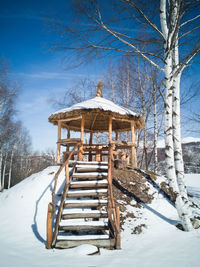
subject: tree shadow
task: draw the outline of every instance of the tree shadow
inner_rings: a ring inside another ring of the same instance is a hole
[[[171,196],[164,191],[155,181],[156,180],[153,180],[151,176],[143,171],[139,169],[135,169],[133,170],[139,173],[143,175],[142,176],[146,178],[146,179],[159,193],[160,194],[174,207],[175,207],[175,205],[173,201]]]
[[[55,174],[54,176],[50,183],[49,184],[44,190],[41,195],[36,202],[35,211],[34,215],[33,224],[31,226],[33,232],[35,236],[41,243],[46,244],[46,240],[41,236],[38,230],[37,217],[39,204],[41,200],[47,191],[50,189],[51,193],[53,191],[53,187],[52,185],[55,179]]]
[[[138,196],[131,192],[127,189],[120,185],[118,181],[114,179],[113,180],[113,185],[118,189],[124,194],[127,196],[132,198],[143,207],[150,211],[157,216],[168,223],[172,225],[176,225],[178,222],[177,220],[173,220],[168,218],[148,205],[138,197]]]

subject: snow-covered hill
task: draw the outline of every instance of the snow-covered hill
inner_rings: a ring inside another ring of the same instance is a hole
[[[139,215],[139,219],[132,216],[128,216],[123,226],[124,230],[121,234],[122,242],[122,249],[112,251],[101,249],[99,256],[87,256],[87,254],[96,251],[95,247],[88,245],[83,245],[76,248],[65,250],[47,250],[45,247],[47,206],[51,199],[51,192],[55,173],[59,167],[50,167],[39,173],[33,175],[23,181],[10,189],[0,194],[0,267],[10,267],[15,266],[19,267],[36,266],[41,267],[46,266],[50,267],[65,266],[83,267],[92,266],[132,266],[137,267],[157,266],[161,267],[178,266],[185,267],[194,266],[199,266],[200,258],[200,230],[196,230],[192,232],[188,233],[180,231],[174,226],[177,222],[177,214],[175,209],[169,201],[149,183],[150,191],[155,194],[152,204],[144,204],[141,210],[128,204],[126,212]],[[200,205],[200,175],[186,175],[186,181],[190,194],[193,194],[195,203]],[[140,235],[132,234],[134,226],[140,225],[145,223],[146,227]],[[132,200],[133,205],[136,200]]]

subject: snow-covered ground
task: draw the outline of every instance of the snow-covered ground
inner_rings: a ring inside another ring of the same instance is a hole
[[[127,218],[123,227],[124,231],[121,233],[122,243],[122,249],[113,251],[102,249],[100,251],[100,255],[94,256],[86,255],[95,251],[95,247],[88,245],[83,245],[76,248],[64,250],[47,250],[45,247],[47,204],[51,201],[51,193],[54,177],[57,167],[49,167],[43,171],[33,175],[23,181],[10,189],[0,193],[0,267],[10,267],[15,266],[19,267],[36,266],[41,267],[46,266],[50,267],[65,266],[74,267],[115,266],[154,267],[158,266],[175,267],[179,266],[184,267],[194,267],[199,266],[200,258],[200,229],[189,233],[180,231],[173,225],[177,223],[177,213],[173,206],[159,193],[153,188],[150,189],[155,192],[155,199],[151,205],[145,204],[142,210],[129,206],[127,208],[128,212],[133,212],[141,215],[141,219]],[[195,202],[199,204],[200,198],[200,174],[190,175],[186,175],[186,182],[189,192],[195,195]],[[135,226],[143,223],[147,226],[141,234],[137,235],[132,233]]]

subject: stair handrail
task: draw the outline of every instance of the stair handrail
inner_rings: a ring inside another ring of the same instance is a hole
[[[109,145],[108,164],[108,205],[107,207],[109,220],[113,231],[112,233],[111,231],[111,235],[114,235],[116,241],[116,245],[115,245],[117,249],[120,249],[120,218],[119,207],[115,205],[114,196],[113,198],[112,181],[112,170],[113,152],[113,145],[111,144]]]
[[[66,160],[59,169],[55,176],[54,189],[53,187],[52,196],[53,212],[55,209],[55,195],[57,184],[58,178],[60,174],[64,168],[65,167],[66,167],[69,162],[69,159],[70,161],[77,147],[79,147],[81,144],[81,142],[77,142],[73,149]]]
[[[60,204],[58,209],[58,213],[57,213],[55,225],[53,234],[52,243],[52,247],[54,247],[56,242],[56,239],[58,234],[59,224],[61,219],[64,206],[64,204],[69,188],[69,186],[71,182],[73,174],[75,170],[76,166],[74,166],[72,171],[69,176],[69,172],[66,172],[66,176],[67,176],[65,180],[65,184],[61,199]]]
[[[65,199],[64,196],[66,197],[67,192],[69,188],[69,183],[71,182],[73,173],[75,169],[76,166],[75,165],[70,175],[69,177],[69,171],[68,164],[70,160],[74,154],[75,150],[81,146],[82,142],[77,142],[74,147],[69,156],[59,169],[56,174],[55,177],[54,187],[52,193],[52,202],[48,204],[47,221],[47,237],[46,248],[50,249],[51,247],[52,249],[52,244],[55,243],[56,238],[59,224],[59,219],[57,215],[56,222],[54,230],[54,234],[52,230],[53,219],[53,215],[55,212],[55,195],[57,184],[58,178],[63,169],[66,167],[65,176],[65,185],[61,201],[58,212],[59,213],[59,217],[61,217],[60,215],[62,212],[63,204]],[[52,235],[53,233],[53,237]]]

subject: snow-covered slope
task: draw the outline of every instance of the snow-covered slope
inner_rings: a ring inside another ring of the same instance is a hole
[[[85,245],[76,248],[65,250],[47,250],[45,247],[46,225],[47,206],[51,198],[51,192],[55,173],[59,167],[49,167],[41,172],[31,176],[12,188],[0,194],[0,267],[21,266],[19,267],[36,266],[40,267],[47,266],[72,266],[76,267],[99,266],[132,266],[136,267],[157,266],[161,267],[178,266],[198,266],[200,261],[200,230],[188,233],[183,232],[177,229],[174,225],[177,221],[177,216],[176,211],[170,203],[150,185],[150,190],[154,192],[155,198],[151,205],[145,203],[142,209],[129,205],[126,212],[141,215],[139,220],[133,216],[127,217],[122,234],[122,249],[112,251],[101,249],[101,255],[92,257],[86,255],[96,250],[93,246]],[[197,201],[200,197],[200,175],[191,176],[187,174],[186,179],[190,193],[194,193]],[[145,223],[146,227],[142,233],[138,235],[132,234],[134,227]],[[62,178],[59,182],[59,186],[62,186]]]

